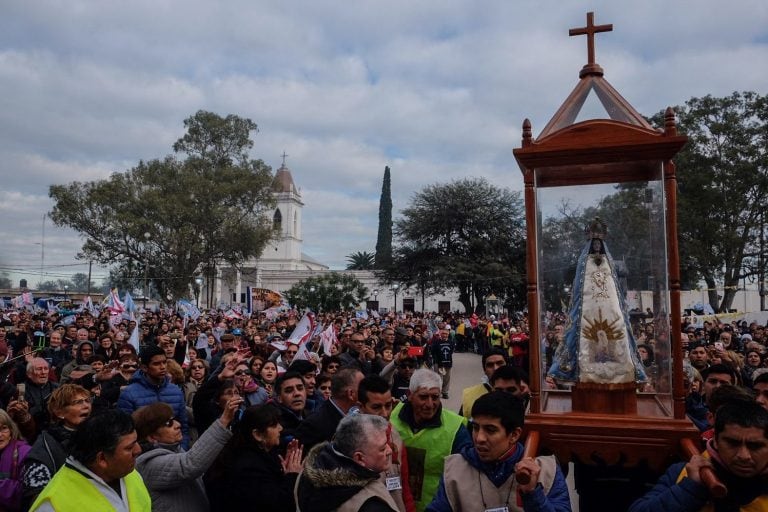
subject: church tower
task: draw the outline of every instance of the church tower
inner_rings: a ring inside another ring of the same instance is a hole
[[[265,270],[270,269],[280,270],[301,268],[302,254],[302,211],[304,204],[301,199],[301,195],[294,182],[291,171],[285,164],[285,154],[282,163],[275,176],[272,185],[277,203],[273,211],[272,220],[274,227],[279,230],[280,236],[266,247],[260,259],[260,267]]]

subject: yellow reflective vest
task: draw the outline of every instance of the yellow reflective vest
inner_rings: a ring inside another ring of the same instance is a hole
[[[110,502],[88,478],[79,472],[65,465],[58,471],[33,503],[30,510],[34,511],[39,506],[47,500],[57,512],[107,512],[116,510]],[[151,498],[139,473],[135,469],[124,478],[130,512],[151,512]]]
[[[444,459],[451,454],[453,443],[459,428],[467,423],[465,418],[443,408],[440,417],[441,427],[430,427],[414,432],[409,425],[399,418],[399,414],[404,404],[400,403],[395,407],[390,417],[390,421],[400,435],[406,448],[410,487],[416,506],[417,512],[423,512],[435,496],[444,467]]]

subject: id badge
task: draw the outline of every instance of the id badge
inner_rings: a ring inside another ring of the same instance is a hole
[[[386,486],[388,491],[391,491],[398,490],[402,489],[400,477],[395,476],[397,477],[387,477],[386,480]]]

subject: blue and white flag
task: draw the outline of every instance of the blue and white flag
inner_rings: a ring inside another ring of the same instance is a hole
[[[132,313],[136,311],[136,307],[132,298],[131,294],[127,291],[126,292],[123,301],[124,307],[126,312]]]

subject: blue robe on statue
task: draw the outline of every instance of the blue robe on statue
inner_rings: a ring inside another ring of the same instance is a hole
[[[548,374],[558,381],[571,382],[620,383],[644,381],[646,377],[637,354],[636,343],[632,333],[624,292],[621,288],[610,253],[601,239],[592,238],[588,240],[579,256],[573,284],[570,308],[563,342],[557,348]]]

